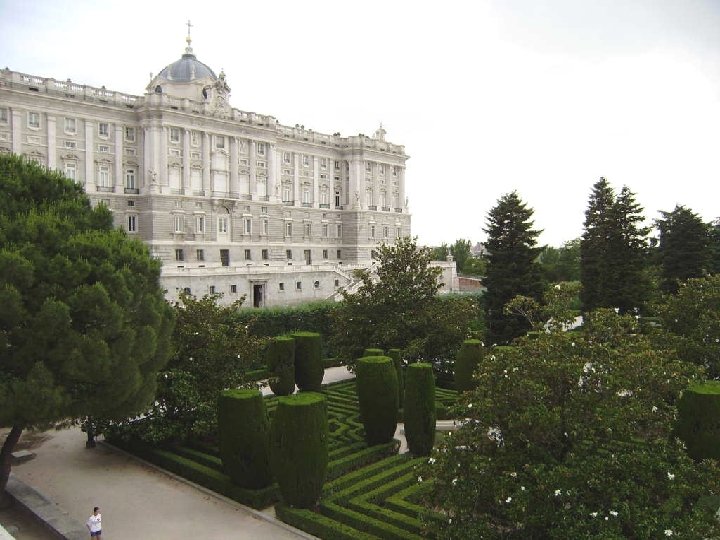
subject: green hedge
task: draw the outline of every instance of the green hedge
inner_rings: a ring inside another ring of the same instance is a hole
[[[269,341],[266,350],[265,358],[269,373],[269,385],[274,394],[279,396],[292,394],[295,389],[295,340],[289,336],[277,336]]]
[[[409,365],[406,371],[406,380],[404,410],[404,427],[409,450],[415,455],[430,455],[434,443],[436,419],[435,402],[435,389],[432,366],[428,363],[418,363]]]
[[[363,353],[363,357],[382,356],[384,356],[385,353],[383,349],[379,348],[366,348]]]
[[[372,540],[377,539],[377,537],[361,531],[330,518],[309,510],[292,508],[279,502],[275,507],[277,517],[282,521],[312,535],[322,539],[355,540]]]
[[[322,350],[322,339],[320,334],[312,332],[296,332],[290,335],[295,341],[295,381],[300,391],[314,391],[318,392],[321,390],[324,371],[321,352]]]
[[[393,361],[396,372],[398,383],[398,406],[401,410],[403,408],[404,392],[404,379],[402,357],[402,349],[392,348],[388,350],[387,354]]]
[[[362,357],[356,362],[356,380],[360,414],[365,430],[366,441],[370,445],[386,443],[392,440],[397,424],[398,398],[398,385],[396,372],[392,359],[384,356]]]
[[[268,437],[269,427],[265,403],[259,390],[227,390],[221,393],[218,405],[219,448],[224,470],[236,484],[244,488],[255,489],[266,487],[272,483],[272,476],[269,463]]]
[[[481,361],[483,354],[483,346],[481,341],[476,339],[470,339],[464,341],[457,355],[455,363],[455,389],[459,392],[474,390],[477,386],[477,381],[473,380],[473,373]]]
[[[324,395],[312,391],[279,398],[271,426],[271,439],[270,454],[272,467],[283,501],[290,506],[308,508],[314,507],[320,496],[325,479],[328,462],[328,432],[327,403]]]
[[[693,384],[684,391],[678,403],[677,435],[685,442],[688,454],[695,460],[710,459],[720,459],[720,396],[720,381],[707,381],[702,383]]]

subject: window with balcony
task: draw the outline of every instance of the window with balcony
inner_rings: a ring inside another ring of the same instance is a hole
[[[110,167],[106,165],[99,165],[97,173],[97,184],[99,187],[108,188],[112,187],[111,180],[110,171]]]
[[[129,190],[137,190],[136,172],[134,168],[129,168],[125,170],[125,188]]]
[[[75,162],[66,162],[64,166],[64,175],[68,178],[72,180],[77,180],[77,170]]]
[[[243,221],[243,226],[244,234],[249,235],[252,233],[252,219],[250,218],[244,218]]]
[[[196,216],[195,221],[195,230],[196,234],[204,234],[205,232],[205,217],[203,216]]]
[[[292,235],[292,222],[289,222],[289,221],[285,223],[285,236],[287,237],[291,237]]]
[[[174,215],[174,232],[177,233],[183,233],[184,231],[184,216],[180,215],[176,215],[175,217]]]
[[[221,234],[227,234],[228,232],[228,218],[224,216],[218,218],[218,233]]]

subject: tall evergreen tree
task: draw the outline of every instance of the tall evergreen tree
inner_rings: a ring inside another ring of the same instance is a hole
[[[601,178],[594,186],[590,197],[580,247],[580,275],[582,284],[581,301],[586,312],[601,307],[617,307],[623,314],[643,306],[649,292],[648,282],[645,271],[648,229],[640,225],[643,219],[641,206],[635,201],[635,195],[625,186],[617,196],[605,178]]]
[[[710,246],[710,251],[709,272],[712,274],[720,274],[720,218],[709,224],[710,230],[709,234],[710,238],[709,242]]]
[[[540,269],[536,261],[541,249],[536,246],[536,240],[541,231],[533,229],[533,210],[523,203],[516,191],[501,197],[495,207],[489,211],[487,228],[483,230],[488,234],[487,249],[487,268],[485,282],[487,289],[485,306],[486,310],[487,340],[491,343],[507,343],[529,330],[529,323],[523,317],[504,313],[504,306],[517,294],[540,299],[542,292],[542,282]]]
[[[661,266],[662,280],[661,287],[666,292],[674,294],[678,291],[679,283],[691,278],[702,277],[708,269],[710,258],[710,228],[696,213],[678,204],[672,212],[661,211],[662,218],[656,221],[656,225],[660,233],[659,246],[659,257]]]

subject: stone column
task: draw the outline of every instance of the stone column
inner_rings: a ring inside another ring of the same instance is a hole
[[[399,166],[398,174],[399,202],[400,206],[403,210],[403,212],[408,212],[408,208],[406,204],[405,176],[405,166]]]
[[[96,125],[91,121],[85,120],[85,188],[86,192],[91,193],[97,191],[94,170],[94,132]]]
[[[230,136],[230,179],[229,188],[230,196],[234,198],[238,198],[240,189],[238,171],[238,139],[234,136]]]
[[[114,183],[115,187],[114,191],[118,193],[124,193],[123,168],[123,127],[118,124],[114,124],[114,177],[115,175]]]
[[[145,189],[149,188],[152,181],[150,174],[150,170],[154,167],[153,162],[151,142],[151,131],[149,127],[142,127],[142,145],[143,149],[142,156],[142,187]]]
[[[168,128],[164,126],[158,129],[158,134],[160,138],[159,145],[159,170],[158,181],[163,186],[169,186],[168,169]]]
[[[22,153],[22,137],[23,115],[22,111],[12,110],[12,152],[18,155]]]
[[[320,200],[319,193],[320,174],[319,167],[319,159],[316,155],[313,158],[313,197],[312,204],[315,208],[319,207]]]
[[[294,205],[299,206],[301,205],[300,182],[299,171],[300,173],[300,155],[296,152],[294,155],[293,189]]]
[[[207,132],[203,132],[203,159],[202,186],[204,193],[206,196],[210,195],[211,171],[211,152],[210,148],[211,142],[211,137]]]
[[[256,186],[257,164],[257,142],[254,140],[249,140],[249,193],[251,194],[256,193]]]
[[[364,190],[365,187],[363,161],[360,156],[352,156],[349,169],[349,183],[348,204],[353,209],[362,209],[364,206],[364,199],[365,195]]]
[[[183,133],[183,163],[182,186],[182,193],[187,194],[191,194],[190,177],[190,142],[191,134],[189,129],[185,129]]]
[[[267,188],[268,201],[276,202],[277,198],[275,192],[277,181],[277,172],[278,168],[277,163],[278,155],[275,144],[268,144],[268,165]]]
[[[57,152],[56,129],[57,131],[56,122],[56,117],[48,115],[47,118],[47,165],[48,169],[57,169]]]

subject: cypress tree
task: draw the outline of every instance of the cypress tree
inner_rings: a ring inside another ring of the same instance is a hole
[[[504,305],[517,295],[525,295],[539,300],[542,293],[542,283],[540,270],[536,260],[541,250],[536,247],[536,240],[541,231],[533,229],[533,210],[523,203],[516,191],[501,197],[496,206],[488,213],[488,225],[484,231],[488,234],[487,249],[487,272],[485,283],[487,289],[485,306],[486,310],[487,338],[490,343],[507,343],[514,338],[524,334],[530,328],[528,321],[519,316],[503,313]]]
[[[690,278],[702,277],[707,269],[710,261],[710,233],[708,225],[696,214],[683,206],[678,206],[671,212],[661,211],[662,219],[656,220],[656,225],[660,233],[659,250],[662,278],[661,288],[666,292],[673,294],[677,292],[679,283]]]

